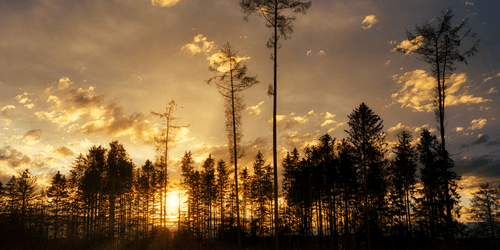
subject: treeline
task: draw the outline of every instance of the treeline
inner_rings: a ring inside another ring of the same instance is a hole
[[[456,221],[460,211],[458,189],[459,176],[453,171],[453,163],[442,150],[439,140],[427,130],[423,130],[417,140],[409,132],[402,131],[390,149],[383,130],[382,119],[363,103],[349,115],[347,139],[336,139],[327,134],[321,136],[316,144],[308,146],[301,152],[294,148],[281,162],[283,169],[281,197],[277,205],[273,200],[273,169],[259,150],[251,166],[244,167],[238,172],[239,198],[239,212],[236,205],[234,169],[222,160],[215,160],[210,154],[202,163],[201,169],[195,170],[192,152],[186,152],[181,160],[181,181],[177,189],[169,189],[185,201],[175,207],[167,207],[165,188],[168,179],[164,159],[160,156],[153,162],[148,160],[140,167],[136,167],[119,141],[110,142],[109,148],[93,146],[86,155],[79,154],[67,175],[56,173],[47,189],[39,190],[36,179],[28,169],[13,176],[6,185],[1,185],[0,236],[0,249],[51,249],[60,248],[83,249],[190,249],[194,247],[236,247],[236,213],[241,215],[240,228],[243,246],[247,248],[270,248],[273,244],[275,218],[273,212],[274,207],[278,206],[279,216],[280,248],[285,249],[411,249],[438,248],[445,245],[458,248],[471,240],[465,226]],[[494,243],[493,222],[485,220],[491,231],[482,242],[483,246]],[[447,225],[446,206],[452,206],[454,225]],[[390,152],[395,156],[387,158]]]

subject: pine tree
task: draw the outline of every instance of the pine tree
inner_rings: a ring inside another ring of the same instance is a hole
[[[248,17],[253,14],[257,14],[263,16],[266,21],[266,27],[273,29],[273,34],[266,44],[269,49],[274,49],[271,57],[274,63],[273,65],[274,77],[273,85],[269,87],[268,94],[273,96],[273,161],[274,183],[274,200],[275,204],[278,204],[278,171],[277,166],[278,162],[277,149],[277,91],[277,53],[281,45],[278,41],[282,35],[285,40],[290,39],[293,32],[293,27],[292,22],[297,18],[293,15],[285,15],[284,11],[291,11],[294,13],[301,13],[305,14],[307,9],[311,6],[311,1],[289,0],[240,0],[240,5],[244,14],[244,20],[248,21]],[[274,249],[278,250],[279,246],[279,228],[278,223],[279,219],[278,206],[275,206],[274,212],[275,222],[275,242]]]
[[[54,213],[54,239],[58,238],[59,232],[59,214],[66,201],[68,197],[67,182],[65,176],[60,174],[59,170],[58,172],[52,179],[51,185],[47,191],[47,197],[52,198],[52,202],[55,204]]]
[[[438,18],[436,27],[432,26],[432,22],[427,22],[420,26],[416,26],[415,33],[407,32],[407,38],[411,45],[410,47],[400,46],[396,46],[395,50],[405,53],[415,53],[423,61],[431,66],[432,74],[436,81],[436,88],[435,112],[436,118],[439,123],[439,129],[441,138],[440,149],[443,167],[451,171],[451,167],[446,148],[445,124],[446,86],[445,82],[456,68],[454,62],[463,62],[467,64],[466,59],[476,54],[478,50],[479,39],[469,49],[464,52],[460,52],[460,46],[463,40],[468,37],[475,37],[476,33],[471,33],[471,29],[468,26],[468,18],[463,19],[460,24],[456,25],[452,23],[453,16],[451,7],[446,12],[442,12],[442,17]],[[447,184],[445,196],[446,202],[446,220],[448,228],[448,238],[454,238],[453,228],[452,211],[455,203],[453,186],[450,186],[454,181],[450,179],[445,181]],[[451,172],[450,175],[456,175]]]
[[[371,249],[372,230],[375,229],[374,233],[381,234],[382,225],[387,206],[386,200],[387,190],[387,168],[387,162],[384,157],[386,151],[387,144],[385,140],[385,134],[383,131],[382,119],[377,115],[363,103],[359,107],[352,112],[348,117],[350,130],[346,131],[349,135],[349,141],[352,145],[353,149],[353,156],[355,160],[355,164],[361,173],[364,190],[364,202],[363,207],[365,215],[365,227],[367,239],[367,248]]]
[[[480,184],[480,188],[477,192],[473,193],[473,198],[469,201],[471,201],[471,214],[470,219],[480,223],[480,227],[484,227],[488,228],[489,233],[494,240],[496,238],[495,231],[497,231],[500,225],[500,191],[498,187],[491,186],[489,183]]]
[[[417,157],[416,148],[412,144],[412,136],[406,131],[404,131],[399,134],[396,142],[392,148],[396,158],[390,164],[389,169],[391,180],[391,196],[392,204],[395,209],[395,215],[400,228],[405,227],[404,231],[409,232],[411,239],[411,227],[412,223],[411,218],[411,209],[412,205],[411,200],[412,193],[416,184]]]

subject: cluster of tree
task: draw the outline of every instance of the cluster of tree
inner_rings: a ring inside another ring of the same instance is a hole
[[[280,212],[278,220],[281,247],[348,249],[387,248],[402,247],[413,240],[413,245],[429,241],[415,239],[445,240],[452,233],[454,237],[463,236],[461,226],[455,219],[453,231],[449,233],[446,218],[447,195],[452,197],[454,218],[458,217],[460,197],[457,192],[459,176],[451,170],[453,161],[443,162],[439,140],[427,130],[423,130],[417,144],[408,132],[401,132],[392,148],[393,159],[386,158],[389,152],[381,118],[362,103],[349,116],[348,138],[338,140],[326,134],[320,137],[317,143],[306,147],[301,155],[296,148],[282,159],[283,172],[281,201],[276,205],[273,198],[274,171],[261,152],[256,155],[253,164],[238,171],[240,207],[236,206],[236,188],[232,175],[234,170],[222,160],[217,161],[209,155],[197,170],[191,152],[186,152],[181,160],[182,179],[178,192],[185,201],[184,205],[179,204],[175,220],[167,219],[164,186],[166,176],[161,158],[153,163],[148,160],[140,169],[134,165],[122,145],[116,141],[111,142],[108,148],[93,146],[86,155],[77,156],[67,176],[57,172],[47,190],[38,190],[35,178],[27,169],[15,176],[2,188],[0,221],[2,225],[1,241],[6,248],[21,248],[42,244],[91,248],[108,244],[115,247],[140,248],[145,246],[162,248],[177,246],[191,247],[195,244],[222,244],[237,245],[237,213],[242,215],[240,227],[243,246],[272,246],[275,217],[273,211],[276,206]],[[491,188],[481,187],[488,203],[478,198],[473,202],[477,219],[487,222],[493,238],[497,221],[489,219],[498,209],[498,193],[492,194]],[[176,242],[170,231],[177,226]]]

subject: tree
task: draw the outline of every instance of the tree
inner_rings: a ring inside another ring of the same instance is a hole
[[[350,130],[346,131],[349,135],[348,139],[352,146],[355,164],[362,174],[362,179],[364,187],[364,200],[365,222],[367,242],[368,249],[371,249],[371,231],[370,227],[375,227],[377,231],[381,229],[381,221],[386,203],[385,196],[387,192],[386,174],[386,167],[387,163],[384,157],[386,151],[387,144],[385,140],[385,134],[383,131],[382,119],[377,115],[363,103],[359,107],[352,112],[348,117]]]
[[[212,207],[214,203],[216,193],[215,172],[215,159],[210,156],[204,160],[202,167],[201,177],[202,183],[202,197],[204,209],[203,213],[205,217],[204,219],[206,223],[207,233],[205,234],[208,238],[212,238],[212,223],[213,219],[212,214]]]
[[[175,135],[174,131],[184,128],[190,127],[189,125],[185,126],[180,126],[176,124],[180,118],[174,117],[173,114],[177,107],[178,106],[173,98],[167,105],[166,109],[163,113],[159,113],[151,111],[151,114],[159,117],[164,119],[164,127],[160,129],[160,136],[158,137],[155,136],[156,149],[160,155],[160,162],[162,162],[162,168],[160,178],[162,181],[160,184],[160,190],[163,190],[160,194],[160,216],[162,219],[161,222],[162,226],[166,226],[166,222],[163,218],[166,218],[166,204],[164,204],[164,200],[163,195],[166,195],[167,191],[168,181],[168,174],[167,170],[168,164],[168,152],[174,145],[176,140],[174,139]]]
[[[225,162],[221,159],[217,164],[217,183],[216,181],[217,187],[217,198],[220,203],[220,222],[219,229],[223,239],[224,239],[225,229],[226,229],[225,224],[225,214],[224,207],[228,190],[230,187],[230,175],[231,173],[227,166]]]
[[[58,214],[61,208],[65,201],[68,197],[67,182],[65,176],[60,174],[59,170],[58,172],[52,179],[51,185],[47,191],[47,197],[52,198],[52,202],[55,204],[54,215],[55,216],[54,223],[54,239],[58,237],[59,227]]]
[[[395,47],[397,51],[405,53],[415,53],[423,61],[430,65],[433,77],[436,79],[436,99],[435,103],[436,109],[435,113],[438,121],[441,138],[441,157],[446,160],[445,127],[445,118],[446,80],[456,68],[454,62],[463,62],[467,64],[466,59],[478,52],[477,48],[480,40],[476,41],[469,49],[462,53],[460,47],[462,40],[468,37],[475,37],[476,33],[471,33],[471,28],[468,28],[468,18],[464,19],[460,24],[456,25],[452,23],[453,14],[452,9],[448,9],[446,12],[442,12],[442,17],[439,18],[435,28],[430,21],[415,27],[415,35],[407,30],[407,36],[410,46],[404,46],[400,45]],[[453,237],[452,228],[452,211],[453,203],[449,190],[446,194],[446,219],[451,238]],[[446,164],[448,160],[442,162]]]
[[[194,182],[193,178],[194,174],[194,160],[192,156],[190,151],[184,153],[184,155],[181,159],[182,182],[182,186],[187,190],[188,198],[186,202],[187,202],[188,206],[188,215],[186,223],[187,225],[187,231],[189,235],[191,232],[191,217],[192,205],[194,197],[193,182]]]
[[[244,20],[248,21],[250,15],[257,13],[259,15],[264,17],[266,21],[266,27],[273,29],[273,34],[267,43],[267,47],[273,50],[272,59],[274,63],[273,65],[274,77],[273,86],[269,86],[268,94],[273,96],[273,157],[274,179],[274,200],[275,204],[278,204],[278,200],[277,151],[277,120],[276,121],[277,112],[277,53],[280,46],[279,39],[282,35],[285,40],[290,39],[293,32],[293,27],[292,22],[297,18],[293,15],[286,15],[282,12],[291,11],[294,13],[301,13],[305,14],[307,9],[311,6],[311,1],[291,0],[240,0],[240,5],[244,14]],[[278,221],[278,206],[275,206],[275,249],[279,249]]]
[[[412,143],[413,140],[411,135],[406,131],[402,131],[398,136],[396,143],[392,147],[393,151],[396,156],[392,161],[389,168],[391,179],[391,197],[393,201],[393,204],[396,210],[396,214],[399,218],[403,217],[405,220],[399,220],[399,225],[405,225],[411,236],[411,202],[410,197],[415,187],[416,182],[417,158],[416,150]]]
[[[133,172],[133,164],[122,144],[115,140],[110,143],[110,148],[107,155],[106,164],[106,190],[109,195],[109,232],[108,236],[110,240],[114,240],[115,222],[115,207],[116,197],[120,197],[124,192],[130,190],[132,186]]]
[[[256,77],[246,77],[247,69],[246,65],[242,65],[243,58],[239,57],[236,52],[232,50],[230,44],[228,43],[221,48],[219,52],[215,54],[210,58],[211,63],[209,70],[218,74],[207,80],[207,84],[214,82],[224,99],[226,122],[226,130],[228,134],[230,158],[235,167],[234,167],[236,195],[238,247],[241,248],[241,242],[238,186],[238,179],[237,160],[240,156],[238,154],[239,144],[242,138],[241,121],[241,112],[244,108],[243,99],[241,92],[258,83]]]
[[[14,179],[12,192],[10,195],[17,204],[20,209],[21,223],[21,227],[25,228],[26,219],[30,208],[37,194],[38,188],[37,182],[37,178],[31,175],[31,173],[27,168],[23,171],[18,173],[18,177]]]
[[[473,197],[470,201],[472,206],[470,219],[477,222],[481,223],[480,227],[489,227],[488,230],[492,238],[496,239],[495,232],[498,228],[500,221],[500,190],[496,187],[492,186],[488,183],[480,184],[480,188],[477,192],[473,193]]]

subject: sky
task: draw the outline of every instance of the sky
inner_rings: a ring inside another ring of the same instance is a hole
[[[251,168],[251,163],[259,149],[271,163],[272,153],[272,100],[266,93],[273,79],[271,52],[265,45],[272,33],[259,15],[252,15],[246,23],[237,0],[84,0],[2,0],[0,4],[0,152],[0,181],[5,184],[16,173],[27,168],[36,176],[41,187],[45,187],[56,172],[68,173],[76,156],[81,153],[85,155],[93,144],[107,146],[113,139],[122,143],[135,164],[140,168],[146,160],[155,158],[154,137],[163,122],[150,111],[163,112],[172,98],[179,105],[174,115],[180,119],[177,125],[190,125],[177,132],[178,144],[170,151],[169,168],[172,181],[176,183],[180,174],[180,159],[185,151],[191,151],[198,167],[208,155],[229,161],[223,99],[214,85],[209,85],[204,81],[216,75],[208,70],[210,59],[227,42],[243,58],[250,76],[256,76],[260,83],[243,92],[246,107],[242,114],[244,155],[239,166]],[[424,127],[439,135],[432,104],[434,86],[429,66],[411,54],[403,54],[393,50],[396,45],[404,45],[407,32],[427,22],[435,24],[442,11],[450,7],[455,15],[454,24],[468,17],[470,27],[477,37],[464,40],[461,49],[466,50],[480,38],[479,53],[468,60],[468,64],[459,63],[449,80],[446,113],[447,147],[455,162],[455,171],[462,176],[462,205],[467,206],[472,193],[481,182],[500,183],[500,12],[500,2],[494,0],[472,1],[314,0],[306,14],[297,14],[291,39],[284,41],[278,53],[278,151],[280,159],[296,147],[301,154],[305,146],[314,144],[319,137],[327,133],[339,140],[347,137],[348,115],[363,102],[381,117],[390,147],[403,129],[410,131],[416,140]]]

